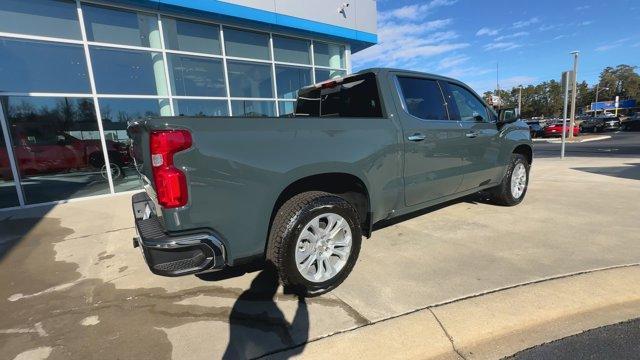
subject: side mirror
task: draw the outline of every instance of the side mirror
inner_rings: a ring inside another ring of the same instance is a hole
[[[515,108],[503,108],[505,109],[500,109],[498,115],[498,124],[502,125],[505,124],[512,123],[518,120],[518,117]]]

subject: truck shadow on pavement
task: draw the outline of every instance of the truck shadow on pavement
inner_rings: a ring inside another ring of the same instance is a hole
[[[595,174],[615,177],[636,180],[640,180],[640,163],[627,163],[623,166],[601,167],[578,167],[571,169],[576,170]]]

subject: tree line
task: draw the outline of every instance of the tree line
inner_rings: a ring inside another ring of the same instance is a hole
[[[552,117],[561,117],[563,112],[564,96],[563,84],[556,80],[549,80],[538,84],[522,87],[522,118],[529,118],[537,116]],[[640,104],[640,75],[636,72],[637,66],[622,64],[615,67],[605,67],[599,75],[599,83],[598,101],[605,101],[614,100],[617,95],[621,100],[634,99]],[[589,86],[585,80],[577,84],[576,99],[576,110],[579,114],[580,109],[589,110],[591,103],[595,101],[597,85]],[[488,91],[484,93],[485,98],[496,94],[501,98],[504,107],[518,107],[519,87],[515,87],[510,90]]]

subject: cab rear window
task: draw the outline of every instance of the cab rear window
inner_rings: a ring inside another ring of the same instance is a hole
[[[295,116],[330,117],[359,117],[378,118],[383,116],[382,111],[376,78],[374,73],[367,73],[348,77],[340,81],[323,83],[320,87],[301,91],[296,103],[296,107]]]

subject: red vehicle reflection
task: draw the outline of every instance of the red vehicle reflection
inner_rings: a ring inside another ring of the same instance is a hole
[[[13,139],[14,151],[19,171],[22,176],[58,173],[67,173],[79,171],[94,171],[99,170],[106,174],[105,164],[100,139],[94,139],[81,140],[64,132],[47,133],[28,131],[14,128]],[[129,145],[113,141],[107,140],[106,144],[111,164],[111,169],[114,179],[124,175],[122,168],[132,164],[132,160],[129,154]],[[12,179],[11,172],[5,146],[0,151],[0,174],[4,180]]]

